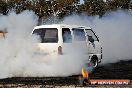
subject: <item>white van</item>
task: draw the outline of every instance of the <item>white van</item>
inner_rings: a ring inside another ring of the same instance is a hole
[[[90,27],[77,26],[71,25],[57,24],[53,24],[51,25],[43,25],[37,26],[33,29],[32,34],[36,34],[40,36],[41,41],[38,45],[39,49],[42,50],[49,52],[49,54],[53,53],[59,55],[64,55],[70,53],[70,52],[65,49],[69,49],[65,47],[70,47],[74,45],[75,45],[75,47],[83,53],[85,50],[84,55],[87,56],[87,60],[88,62],[92,62],[96,68],[98,65],[99,62],[100,64],[102,57],[102,48],[99,40],[95,33]],[[74,52],[73,50],[72,52]]]

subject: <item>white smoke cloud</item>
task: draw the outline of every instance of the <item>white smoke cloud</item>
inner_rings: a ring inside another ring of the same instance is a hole
[[[21,74],[22,73],[22,69],[26,69],[25,68],[28,63],[28,60],[30,60],[31,56],[30,52],[34,50],[29,46],[33,46],[34,41],[32,41],[31,37],[30,39],[30,35],[33,28],[37,23],[37,18],[34,14],[33,12],[25,11],[20,14],[17,15],[13,12],[9,13],[9,15],[7,16],[0,16],[0,30],[6,30],[9,32],[5,35],[7,36],[3,39],[2,37],[0,40],[0,72],[0,78],[9,77],[10,77]]]
[[[0,16],[0,26],[1,30],[2,30],[6,29],[8,32],[3,40],[3,38],[0,39],[0,73],[0,78],[15,77],[25,77],[29,76],[34,77],[56,76],[66,76],[79,73],[82,66],[85,61],[81,58],[86,58],[86,60],[89,58],[85,57],[82,57],[81,54],[82,51],[77,50],[76,55],[72,52],[76,52],[72,49],[73,45],[71,47],[67,47],[70,49],[66,50],[72,53],[68,54],[70,55],[64,55],[60,56],[56,55],[44,55],[44,53],[42,53],[42,54],[36,51],[37,43],[38,41],[36,36],[31,37],[31,33],[33,28],[37,23],[37,18],[33,12],[27,11],[25,11],[20,14],[16,14],[13,12],[12,12],[7,16]],[[44,51],[45,53],[48,51]],[[38,54],[35,53],[37,52]]]
[[[132,15],[131,11],[118,10],[118,11],[106,13],[104,17],[100,18],[98,17],[100,16],[94,16],[90,17],[83,15],[75,15],[75,14],[71,16],[65,18],[63,22],[61,23],[71,24],[73,24],[87,26],[93,27],[92,28],[98,35],[102,44],[103,50],[103,60],[102,58],[103,63],[108,63],[115,62],[121,60],[125,60],[132,59],[132,53],[131,55],[132,49],[132,31]]]
[[[16,14],[12,12],[7,16],[0,16],[0,30],[6,29],[8,32],[5,38],[0,40],[0,78],[15,77],[25,77],[30,76],[35,77],[50,76],[67,76],[79,73],[81,68],[86,60],[88,58],[82,55],[83,51],[81,46],[79,50],[75,50],[75,48],[76,44],[72,44],[71,47],[66,47],[67,51],[69,51],[69,55],[61,55],[63,56],[54,55],[46,56],[42,54],[36,54],[36,43],[38,42],[38,38],[36,37],[31,38],[31,32],[33,28],[37,23],[37,18],[33,12],[27,11],[25,11],[20,14]],[[103,59],[102,61],[106,63],[113,62],[123,59],[131,59],[132,53],[131,55],[132,49],[131,45],[132,43],[132,38],[131,40],[132,32],[131,28],[132,22],[132,16],[131,12],[119,10],[120,11],[108,13],[102,18],[97,17],[99,16],[89,17],[88,17],[84,15],[74,15],[66,17],[62,23],[70,24],[74,24],[88,26],[92,27],[97,33],[99,35],[103,48]]]

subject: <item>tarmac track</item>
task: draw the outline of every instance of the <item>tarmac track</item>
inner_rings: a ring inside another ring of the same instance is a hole
[[[0,79],[0,85],[12,84],[17,85],[17,84],[30,85],[53,85],[66,86],[71,85],[78,86],[79,84],[78,76],[71,76],[69,77],[16,77],[12,78]],[[104,65],[100,66],[96,69],[95,69],[94,73],[90,75],[90,79],[128,79],[132,80],[132,60],[128,60],[130,61],[120,61],[116,63],[111,63]]]
[[[94,74],[91,74],[91,78],[96,79],[131,79],[132,81],[132,60],[124,61],[122,60],[116,63],[111,63],[104,65],[98,67],[94,72]]]

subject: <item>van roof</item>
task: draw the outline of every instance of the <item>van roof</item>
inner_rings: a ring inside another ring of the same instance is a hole
[[[40,25],[35,27],[34,29],[45,28],[56,28],[60,27],[64,28],[62,27],[67,28],[82,28],[80,29],[84,28],[87,29],[85,28],[90,29],[92,28],[88,27],[76,25],[73,25],[61,24],[52,24],[48,25]]]

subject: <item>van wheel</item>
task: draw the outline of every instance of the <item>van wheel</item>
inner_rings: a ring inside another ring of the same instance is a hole
[[[88,82],[88,79],[84,79],[83,82],[82,86],[87,86]]]
[[[98,66],[98,61],[97,57],[92,57],[91,61],[89,62],[93,64],[94,68],[97,68]]]

